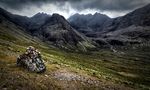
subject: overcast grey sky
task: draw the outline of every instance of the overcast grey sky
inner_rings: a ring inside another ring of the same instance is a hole
[[[76,13],[84,14],[88,14],[89,13],[93,14],[97,12],[108,15],[108,16],[112,17],[116,17],[121,16],[131,11],[132,11],[137,8],[141,7],[150,3],[150,0],[0,0],[0,7],[1,7],[13,13],[26,16],[32,16],[37,13],[40,12],[44,12],[49,14],[58,13],[62,15],[66,18],[67,18],[72,15]]]

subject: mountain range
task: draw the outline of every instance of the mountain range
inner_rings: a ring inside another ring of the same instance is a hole
[[[10,13],[1,8],[0,11],[0,19],[4,21],[5,21],[4,18],[8,20],[10,22],[17,26],[21,27],[27,33],[35,37],[37,37],[41,39],[43,41],[53,45],[57,47],[69,50],[77,50],[86,51],[86,50],[91,48],[95,48],[96,47],[92,44],[93,42],[89,39],[83,35],[81,34],[73,28],[71,26],[66,19],[62,16],[58,14],[48,15],[43,13],[39,13],[35,15],[34,16],[29,18],[30,17],[15,15]],[[9,25],[8,26],[9,28]]]
[[[72,16],[68,19],[72,26],[73,27],[80,32],[84,34],[88,37],[93,38],[94,41],[101,43],[99,44],[103,44],[102,41],[103,40],[111,44],[112,45],[125,45],[129,44],[129,45],[146,43],[149,42],[150,34],[150,30],[149,32],[150,26],[150,4],[147,5],[141,8],[137,9],[132,12],[129,13],[124,16],[119,17],[115,18],[111,18],[105,15],[99,13],[99,14],[97,13],[93,15],[82,15],[76,14]],[[85,26],[84,28],[83,26],[83,22]],[[89,29],[85,29],[85,27],[88,28]],[[92,22],[92,24],[88,24]],[[80,24],[81,22],[82,24]]]
[[[20,31],[23,31],[28,34],[34,37],[36,37],[40,39],[44,42],[48,43],[57,47],[62,48],[68,50],[77,50],[86,51],[89,49],[94,49],[100,46],[110,46],[108,45],[117,46],[140,45],[141,44],[150,42],[149,41],[150,35],[150,30],[149,32],[150,26],[150,4],[146,6],[135,10],[134,11],[129,13],[124,16],[119,17],[115,18],[111,18],[106,15],[98,13],[93,14],[95,15],[90,14],[84,15],[76,14],[72,16],[67,20],[62,16],[58,14],[49,15],[45,13],[38,13],[32,17],[29,17],[12,14],[4,9],[0,8],[0,24],[1,24],[7,20],[9,23],[15,25],[16,27],[20,27]],[[11,29],[10,25],[7,26]]]

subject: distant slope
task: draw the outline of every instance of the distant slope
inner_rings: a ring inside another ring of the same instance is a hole
[[[108,24],[104,26],[107,26],[104,28],[104,31],[111,31],[119,29],[126,28],[132,25],[139,26],[150,26],[150,4],[147,5],[141,8],[137,9],[132,12],[129,13],[124,16],[113,19],[111,22],[105,24]]]
[[[110,20],[112,19],[107,16],[103,14],[97,13],[93,14],[95,15],[89,14],[85,15],[81,14],[81,15],[77,13],[78,14],[75,14],[68,19],[68,20],[74,28],[78,30],[80,32],[84,33],[84,34],[88,33],[93,32],[101,31],[105,22],[109,20]]]
[[[85,30],[83,33],[84,34],[88,37],[92,38],[95,41],[101,45],[108,43],[114,46],[115,45],[123,46],[126,45],[133,45],[137,44],[138,45],[143,44],[150,41],[150,31],[149,33],[150,27],[150,4],[149,4],[145,6],[135,10],[134,11],[129,13],[124,16],[111,19],[108,18],[104,19],[105,18],[99,19],[98,18],[99,17],[93,16],[93,17],[97,18],[96,22],[97,21],[99,23],[95,24],[97,25],[99,30],[94,30],[90,27],[90,29],[88,29],[90,25],[91,27],[92,26],[94,22],[92,23],[91,24],[92,20],[95,20],[94,18],[90,18],[91,15],[76,15],[72,16],[69,20],[72,24],[74,26],[78,28],[76,29],[80,29],[80,26],[84,26]],[[86,19],[87,21],[89,18],[88,25]],[[106,17],[106,16],[101,15],[101,16]],[[75,19],[71,18],[74,17]],[[73,21],[74,19],[74,23]],[[79,22],[81,23],[78,23]]]
[[[14,47],[16,43],[17,45],[15,46],[18,46],[19,48],[19,44],[21,46],[38,45],[39,44],[44,46],[46,44],[42,44],[44,43],[39,39],[35,37],[34,37],[27,33],[25,29],[15,24],[7,19],[7,18],[0,14],[0,42],[3,46],[3,43],[5,47],[5,45],[8,46],[6,45],[11,46],[13,46],[14,44]],[[13,45],[9,45],[10,44],[11,44]],[[23,46],[22,48],[24,48]]]
[[[35,31],[36,33],[36,30],[40,28],[44,23],[45,25],[45,23],[47,20],[48,19],[52,16],[45,13],[38,13],[33,16],[28,19],[30,19],[29,26],[27,28],[31,33],[32,35]]]
[[[14,14],[12,14],[9,12],[8,12],[5,10],[1,8],[0,9],[0,14],[4,16],[3,17],[7,18],[9,21],[25,29],[32,34],[35,30],[36,32],[36,29],[39,29],[41,25],[43,25],[50,16],[50,15],[43,13],[38,13],[35,15],[31,17],[22,16]]]
[[[30,21],[28,17],[24,16],[23,16],[12,14],[9,12],[8,12],[5,10],[1,8],[0,9],[0,15],[1,15],[11,22],[24,28],[27,28],[29,24]]]
[[[99,37],[105,37],[108,41],[115,40],[120,41],[118,42],[123,42],[125,44],[140,44],[149,43],[150,41],[150,4],[147,5],[141,8],[134,10],[136,11],[131,12],[128,14],[124,16],[113,19],[112,21],[107,23],[104,28],[103,31],[98,34],[96,34],[98,38]],[[150,44],[146,44],[144,45],[148,45]]]

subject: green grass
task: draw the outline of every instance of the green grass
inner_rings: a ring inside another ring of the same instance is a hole
[[[150,83],[150,79],[149,81],[150,75],[150,65],[149,58],[146,59],[148,53],[139,51],[124,51],[125,53],[124,55],[118,54],[116,54],[110,51],[104,50],[102,50],[98,52],[94,52],[90,54],[83,54],[73,53],[63,52],[63,54],[56,54],[51,53],[51,55],[47,55],[51,60],[51,58],[55,58],[54,62],[66,64],[72,66],[70,67],[75,67],[82,70],[86,71],[89,75],[94,75],[94,76],[99,78],[102,80],[111,81],[115,83],[122,83],[128,86],[141,89],[149,89]],[[140,54],[144,53],[143,54],[143,55]]]
[[[60,82],[50,77],[49,78],[45,77],[45,74],[51,74],[51,72],[55,71],[58,69],[64,69],[64,68],[72,71],[78,73],[89,75],[89,76],[98,78],[104,84],[109,85],[115,88],[115,85],[119,86],[123,85],[126,87],[130,87],[136,90],[149,90],[150,88],[150,47],[142,47],[135,50],[131,49],[125,50],[120,49],[118,53],[113,53],[112,51],[104,49],[100,49],[99,51],[94,51],[85,53],[81,52],[81,53],[70,52],[58,49],[49,45],[48,45],[37,39],[34,39],[30,36],[19,30],[19,28],[15,27],[11,30],[2,26],[0,26],[0,33],[1,31],[0,38],[0,88],[17,89],[66,89],[59,84]],[[30,46],[31,45],[37,48],[41,53],[43,58],[46,62],[47,70],[46,72],[42,74],[38,74],[29,72],[24,69],[16,67],[16,64],[15,66],[17,56],[23,53],[26,49],[26,47]],[[84,86],[80,88],[87,89],[93,89],[93,87],[86,87]],[[119,90],[123,90],[128,88],[122,88]],[[123,54],[119,53],[121,52],[125,52]]]

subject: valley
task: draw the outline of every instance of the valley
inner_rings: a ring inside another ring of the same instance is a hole
[[[79,90],[77,89],[84,90],[150,90],[150,46],[149,41],[150,31],[149,24],[144,24],[149,22],[149,18],[145,19],[137,20],[136,23],[127,23],[126,18],[133,15],[131,13],[123,17],[117,18],[109,22],[111,24],[103,25],[103,31],[96,31],[100,29],[96,27],[95,31],[85,33],[79,31],[86,28],[82,28],[79,30],[75,27],[67,20],[62,16],[58,14],[49,15],[45,14],[44,15],[39,13],[35,16],[37,17],[41,15],[44,17],[40,18],[34,18],[34,16],[31,18],[12,14],[0,8],[0,89],[3,90]],[[30,72],[23,68],[17,67],[16,62],[18,56],[24,53],[28,46],[32,46],[38,49],[41,53],[43,59],[46,66],[46,71],[43,73],[38,73]],[[143,18],[146,12],[149,16],[149,10],[150,5],[144,7],[145,12],[140,12],[141,8],[133,12],[134,13],[145,13],[141,15]],[[111,19],[106,16],[101,15],[109,20]],[[105,25],[109,27],[104,28]]]

